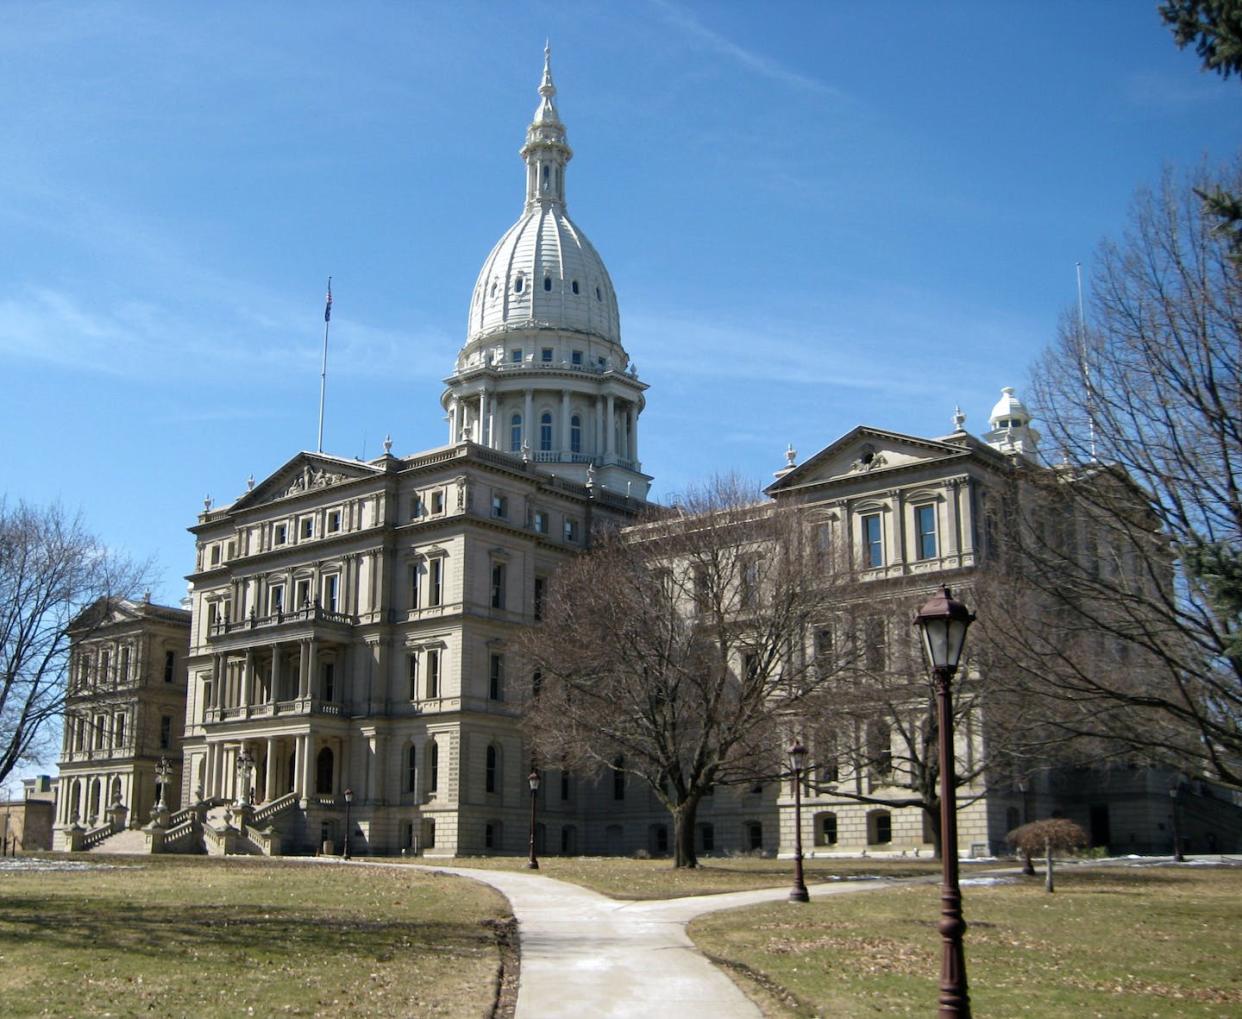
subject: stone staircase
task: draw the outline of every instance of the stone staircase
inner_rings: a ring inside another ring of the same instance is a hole
[[[127,829],[110,835],[87,851],[98,854],[127,854],[144,855],[149,853],[148,835],[140,829]]]

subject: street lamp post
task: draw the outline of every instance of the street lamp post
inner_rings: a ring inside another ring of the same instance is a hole
[[[958,849],[956,819],[953,724],[951,683],[960,661],[967,629],[976,617],[960,602],[953,599],[948,588],[943,586],[940,591],[924,604],[914,621],[920,630],[928,660],[934,674],[938,717],[938,746],[940,779],[942,876],[940,933],[942,937],[942,961],[939,1006],[939,1019],[970,1019],[971,1013],[962,937],[967,927],[963,918],[958,872]]]
[[[237,758],[237,770],[239,774],[239,792],[236,798],[236,805],[245,807],[250,805],[250,779],[254,766],[254,761],[248,751],[243,749]]]
[[[352,859],[351,848],[351,836],[352,832],[351,813],[351,808],[353,797],[353,793],[352,788],[346,788],[343,793],[346,806],[346,819],[343,850],[343,859],[348,860]]]
[[[536,814],[537,794],[541,781],[541,777],[537,769],[533,767],[528,778],[530,792],[529,858],[526,865],[527,869],[539,869],[536,851]]]
[[[793,884],[788,896],[790,902],[804,903],[809,901],[809,893],[804,880],[801,820],[801,783],[808,750],[796,739],[789,752],[794,789],[794,877]]]
[[[1185,858],[1180,833],[1178,820],[1178,798],[1181,787],[1181,779],[1179,775],[1168,789],[1171,803],[1171,819],[1173,846],[1173,857],[1175,862],[1184,862]]]
[[[167,758],[162,756],[159,761],[156,770],[156,774],[160,783],[160,795],[156,808],[161,814],[167,810],[166,795],[166,788],[173,769]]]

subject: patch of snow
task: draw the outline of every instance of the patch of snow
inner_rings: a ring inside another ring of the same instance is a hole
[[[959,881],[960,886],[985,886],[1006,885],[1016,883],[1016,879],[1012,877],[978,877],[976,878],[966,878]]]
[[[31,872],[78,871],[109,869],[122,869],[112,864],[86,862],[75,860],[63,860],[39,858],[10,857],[12,858],[0,858],[0,871]],[[127,867],[125,869],[141,869]]]

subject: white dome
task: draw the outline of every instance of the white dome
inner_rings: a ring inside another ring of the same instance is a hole
[[[471,300],[467,334],[467,347],[490,334],[513,329],[545,328],[590,333],[620,346],[619,314],[613,284],[599,255],[580,229],[570,220],[561,202],[536,202],[507,230],[488,255],[476,282]]]
[[[1003,387],[1001,397],[992,409],[989,418],[989,422],[993,429],[1007,427],[1000,422],[1014,421],[1014,428],[1029,424],[1031,417],[1029,412],[1016,395],[1013,387]]]

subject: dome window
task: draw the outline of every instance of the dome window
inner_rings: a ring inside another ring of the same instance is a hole
[[[597,286],[595,289],[595,294],[597,298],[597,301],[602,301],[602,296],[601,289]]]
[[[545,412],[541,415],[540,424],[540,450],[546,452],[552,450],[553,430],[553,420],[550,412]]]
[[[495,297],[497,289],[497,285],[495,281],[493,281],[491,287],[490,296]]]
[[[573,280],[571,285],[572,289],[572,293],[576,295],[579,294],[579,283],[576,279]]]
[[[550,276],[545,276],[543,281],[544,285],[544,290],[548,292],[552,291],[552,280]]]
[[[516,277],[514,284],[514,289],[515,293],[522,293],[524,288],[524,278],[520,275]]]

